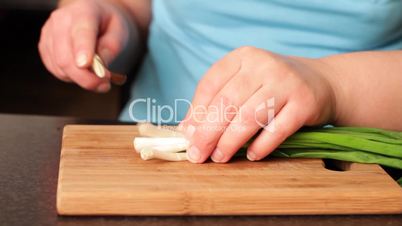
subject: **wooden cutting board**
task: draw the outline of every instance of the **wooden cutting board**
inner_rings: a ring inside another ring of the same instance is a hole
[[[133,148],[132,141],[138,132],[136,126],[69,125],[64,128],[61,155],[57,197],[57,210],[60,215],[252,215],[285,214],[345,214],[402,213],[402,189],[378,165],[352,164],[348,171],[334,171],[324,168],[322,160],[316,159],[269,159],[258,162],[250,162],[242,158],[236,159],[228,164],[218,164],[210,162],[203,164],[193,164],[186,162],[167,162],[158,160],[142,161]]]

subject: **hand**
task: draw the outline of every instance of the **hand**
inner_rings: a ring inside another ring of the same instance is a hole
[[[247,152],[248,159],[253,161],[262,159],[270,153],[289,136],[295,132],[304,125],[315,125],[328,123],[333,119],[335,110],[335,103],[333,90],[326,73],[330,69],[318,59],[288,57],[252,47],[243,47],[233,51],[213,65],[199,83],[191,106],[185,118],[179,126],[185,133],[191,144],[187,154],[191,162],[202,163],[210,156],[214,162],[226,162],[251,138],[261,130],[257,137],[249,146]]]
[[[129,21],[125,18],[124,13],[120,7],[109,1],[95,0],[76,0],[62,6],[53,12],[42,28],[40,40],[38,47],[43,62],[48,70],[59,79],[68,82],[74,82],[86,89],[101,92],[106,92],[110,90],[110,72],[107,72],[104,79],[98,78],[90,69],[95,52],[99,53],[101,57],[106,64],[110,63],[121,51],[127,43],[129,34],[128,33]]]

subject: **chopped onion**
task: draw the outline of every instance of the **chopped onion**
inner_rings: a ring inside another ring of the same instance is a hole
[[[136,126],[138,126],[138,128],[140,136],[153,137],[184,137],[183,134],[175,130],[176,127],[172,126],[156,126],[150,123],[140,123]]]
[[[159,151],[153,148],[149,147],[141,149],[140,154],[140,155],[143,160],[158,159],[170,161],[186,161],[187,159],[187,154],[183,152],[179,153],[171,153],[167,152]]]
[[[147,148],[153,148],[159,151],[168,152],[178,152],[186,150],[189,146],[189,144],[188,140],[182,137],[136,137],[134,140],[134,147],[136,151],[136,152],[140,152],[142,149]]]

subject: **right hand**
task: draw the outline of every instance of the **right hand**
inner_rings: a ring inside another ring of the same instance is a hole
[[[98,78],[91,70],[92,60],[96,52],[107,65],[118,55],[127,44],[129,36],[129,22],[121,7],[109,1],[97,0],[76,0],[63,6],[53,12],[42,28],[40,40],[38,46],[42,60],[48,70],[60,80],[68,82],[74,82],[85,89],[100,92],[106,92],[110,90],[110,72],[107,72],[104,79]]]

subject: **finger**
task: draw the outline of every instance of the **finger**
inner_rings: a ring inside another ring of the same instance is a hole
[[[303,110],[299,105],[294,102],[288,102],[281,110],[277,115],[262,131],[259,135],[252,143],[248,148],[247,153],[247,157],[250,161],[254,161],[259,160],[265,157],[277,148],[284,140],[295,132],[304,125],[305,118]]]
[[[254,69],[243,68],[234,75],[231,79],[213,99],[208,108],[208,112],[205,118],[201,121],[197,121],[196,131],[193,135],[190,141],[191,141],[193,148],[197,148],[199,156],[189,151],[190,161],[197,162],[202,162],[206,160],[214,150],[221,136],[231,121],[239,112],[240,106],[244,104],[261,86],[263,79],[266,75],[254,75]]]
[[[52,59],[53,54],[52,53],[53,40],[52,39],[51,34],[49,34],[49,22],[46,22],[42,29],[41,33],[41,37],[38,46],[39,52],[42,60],[45,66],[49,71],[51,73],[56,77],[61,80],[67,82],[72,81],[57,67],[56,67]]]
[[[220,138],[216,148],[211,157],[214,162],[226,162],[245,144],[263,127],[269,123],[274,117],[276,112],[280,111],[286,101],[286,97],[280,94],[283,93],[277,91],[278,86],[264,86],[259,90],[245,103],[241,107],[239,112],[226,129]]]
[[[100,23],[98,18],[96,15],[92,15],[89,11],[85,14],[82,14],[78,17],[73,19],[71,31],[71,37],[74,56],[75,62],[77,67],[82,68],[88,68],[91,64],[95,53],[96,43],[99,27],[98,29]]]
[[[53,55],[52,51],[48,46],[47,49],[46,47],[48,53],[43,56],[43,60],[45,64],[49,68],[51,68],[50,71],[53,75],[62,81],[67,82],[72,82],[72,80],[58,67],[56,65],[52,57]],[[52,40],[53,39],[49,38],[49,44],[52,45]]]
[[[182,120],[181,127],[185,128],[189,125],[196,124],[194,118],[201,115],[193,114],[198,109],[205,109],[216,95],[235,74],[240,70],[241,66],[241,59],[237,54],[231,53],[224,57],[212,66],[200,81],[195,92],[192,102],[185,118]]]
[[[107,73],[105,79],[101,79],[97,77],[94,73],[87,69],[82,69],[78,67],[75,63],[70,32],[66,27],[68,27],[68,20],[59,20],[53,22],[52,27],[52,32],[55,42],[53,43],[53,47],[55,62],[58,67],[72,80],[80,86],[85,89],[91,90],[99,92],[107,92],[110,88],[110,84],[108,80],[110,77],[110,73]]]

